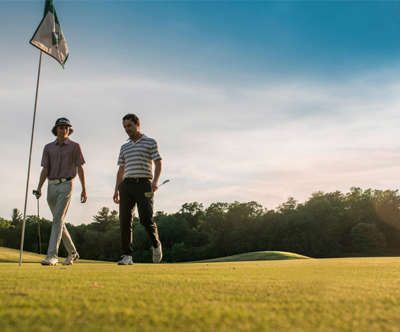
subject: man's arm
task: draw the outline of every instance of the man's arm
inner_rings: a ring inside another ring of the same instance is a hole
[[[37,199],[39,199],[41,195],[41,189],[44,183],[47,178],[48,173],[48,169],[47,167],[43,167],[40,175],[39,184],[38,182],[37,190],[35,190],[39,193],[35,195]]]
[[[162,163],[161,159],[156,159],[158,160],[154,160],[155,167],[154,176],[152,183],[152,191],[155,192],[158,188],[158,183],[160,176],[162,168]]]
[[[82,165],[78,165],[80,166],[77,166],[78,176],[81,183],[82,188],[81,199],[81,203],[85,203],[87,201],[86,186],[84,170]]]
[[[120,165],[120,166],[117,173],[116,184],[113,199],[116,204],[119,204],[119,195],[118,188],[121,182],[123,181],[124,169],[125,166],[124,165]]]

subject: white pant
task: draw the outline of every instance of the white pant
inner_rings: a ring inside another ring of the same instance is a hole
[[[61,239],[68,254],[71,254],[76,252],[75,246],[65,225],[65,218],[70,203],[72,192],[72,181],[56,184],[49,184],[48,186],[47,201],[53,216],[53,220],[48,250],[47,257],[58,257],[58,251]]]

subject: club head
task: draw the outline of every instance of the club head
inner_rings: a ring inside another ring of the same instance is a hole
[[[164,181],[160,184],[160,186],[165,184],[171,181],[168,179]]]

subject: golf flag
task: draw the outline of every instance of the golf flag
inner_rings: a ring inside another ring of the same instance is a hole
[[[63,67],[68,57],[68,49],[66,41],[62,32],[53,2],[53,0],[46,0],[45,7],[44,16],[29,43],[38,48],[42,51],[51,56],[59,62]]]

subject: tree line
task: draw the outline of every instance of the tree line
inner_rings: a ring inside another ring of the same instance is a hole
[[[184,262],[225,256],[254,251],[272,250],[293,252],[317,258],[360,256],[400,255],[400,196],[397,190],[379,190],[352,188],[347,194],[337,191],[328,193],[316,192],[304,203],[297,202],[294,198],[290,198],[276,209],[269,210],[254,201],[242,203],[238,202],[229,203],[223,202],[213,203],[206,208],[199,202],[184,203],[178,212],[169,214],[160,211],[155,214],[164,253],[164,262]],[[67,223],[67,227],[82,258],[115,261],[120,257],[120,231],[117,211],[104,207],[93,217],[92,223],[77,225]],[[18,210],[14,209],[10,220],[0,218],[0,246],[19,249],[22,224],[22,217]],[[138,219],[134,217],[134,262],[151,262],[150,242]],[[38,252],[37,216],[27,216],[24,249],[31,251]],[[41,247],[42,253],[46,252],[50,234],[51,222],[41,217],[40,221]],[[67,254],[60,245],[60,256]]]

